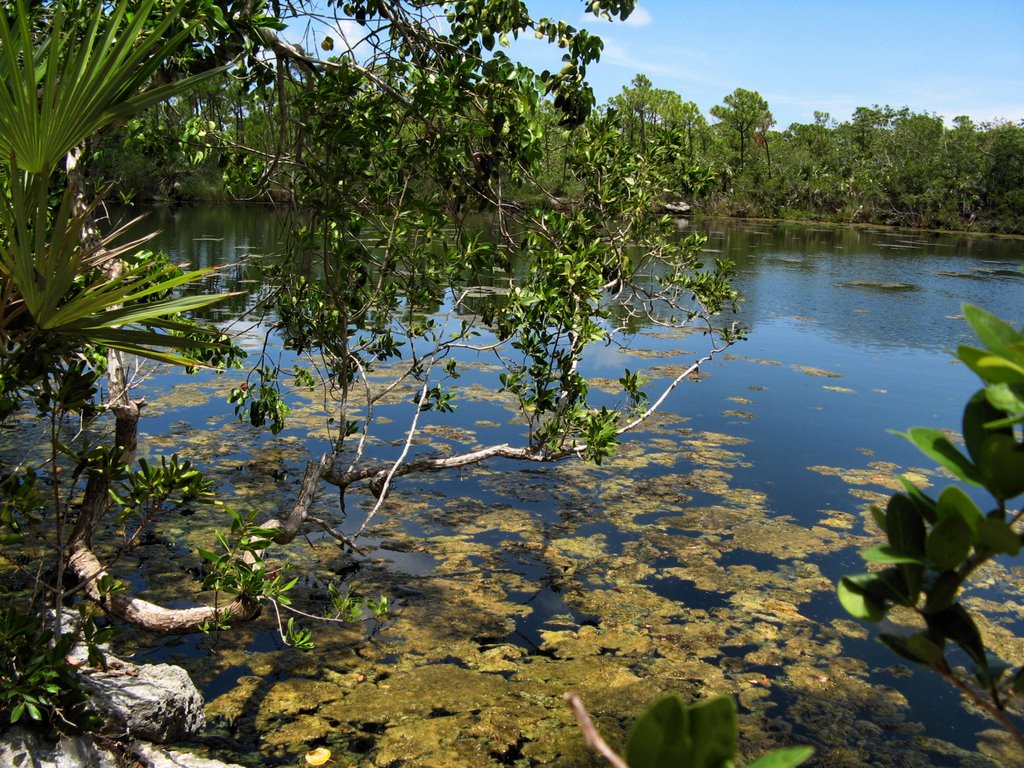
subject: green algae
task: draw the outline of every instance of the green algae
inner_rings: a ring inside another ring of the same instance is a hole
[[[834,585],[821,567],[830,554],[868,545],[872,529],[862,505],[818,511],[815,520],[798,520],[770,507],[765,492],[736,482],[737,471],[750,466],[742,435],[691,430],[679,416],[661,413],[647,423],[644,442],[628,443],[601,468],[572,461],[542,468],[486,465],[458,474],[467,488],[435,475],[399,480],[365,539],[366,553],[348,553],[320,536],[294,542],[274,557],[301,576],[295,603],[315,606],[327,582],[346,583],[362,593],[391,595],[393,610],[382,623],[316,627],[317,650],[308,655],[281,648],[270,616],[210,643],[205,653],[185,661],[199,682],[227,679],[231,684],[207,704],[210,731],[196,746],[246,765],[295,765],[311,747],[327,745],[345,766],[595,766],[561,697],[568,690],[578,692],[611,745],[622,748],[629,723],[662,692],[676,691],[689,701],[725,691],[740,701],[743,758],[793,743],[815,743],[820,766],[929,765],[940,758],[968,765],[1010,764],[1021,759],[1013,744],[988,731],[978,737],[985,759],[924,736],[906,697],[880,683],[849,646],[869,639],[867,629],[851,620],[819,618],[813,605],[833,598]],[[273,439],[256,434],[227,415],[198,426],[179,421],[166,438],[149,440],[147,450],[165,452],[184,442],[232,502],[272,517],[287,509],[295,489],[275,472],[301,475],[307,435],[323,432],[323,414],[300,416],[294,428]],[[158,600],[201,594],[196,549],[210,547],[224,513],[201,507],[186,519],[169,520],[162,537],[121,561]],[[899,466],[873,461],[862,468],[808,467],[811,472],[846,482],[856,500],[881,500],[898,487]],[[1007,627],[1024,598],[998,603],[976,594],[972,604],[994,616],[984,627],[1013,660],[1024,654]],[[472,428],[425,427],[421,449],[440,452],[481,439],[475,430],[498,429],[499,421],[475,420]],[[373,498],[355,493],[346,504],[352,519],[361,519]],[[313,511],[327,520],[336,514],[336,501],[323,493]],[[1014,574],[996,569],[979,573],[993,584],[1014,582]],[[933,474],[909,470],[916,483],[926,486]],[[470,396],[494,402],[494,391],[483,388]],[[181,404],[202,398],[180,392]]]
[[[789,367],[805,375],[814,377],[837,378],[842,378],[843,374],[838,373],[824,369],[814,367],[810,366],[793,364]]]

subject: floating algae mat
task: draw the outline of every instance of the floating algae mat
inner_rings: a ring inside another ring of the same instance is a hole
[[[836,608],[830,560],[855,561],[855,549],[870,542],[863,504],[853,497],[848,511],[820,510],[811,522],[771,508],[767,492],[742,484],[751,474],[750,439],[723,431],[695,431],[688,421],[666,413],[642,436],[601,467],[569,462],[539,469],[508,463],[480,466],[456,478],[440,475],[402,480],[357,555],[345,553],[327,539],[304,541],[289,551],[302,580],[296,591],[297,605],[315,604],[329,581],[348,584],[365,596],[389,595],[394,608],[379,621],[315,627],[317,650],[306,653],[283,647],[269,618],[229,634],[140,646],[139,658],[183,662],[207,692],[209,729],[192,748],[246,765],[295,765],[313,747],[329,747],[339,766],[594,766],[561,696],[577,691],[610,742],[621,746],[630,722],[661,693],[675,690],[690,700],[728,691],[740,704],[743,753],[751,757],[780,745],[809,742],[818,748],[822,765],[990,765],[968,749],[926,734],[915,705],[895,685],[910,673]],[[244,505],[271,516],[287,508],[292,484],[279,481],[281,466],[300,474],[305,454],[296,435],[254,438],[227,415],[215,430],[173,421],[172,438],[190,444],[193,459],[216,466],[211,475]],[[181,572],[194,564],[194,549],[211,546],[219,512],[200,509],[186,519],[172,520],[140,555],[137,584],[169,597],[182,592]],[[903,467],[866,460],[857,470],[814,465],[806,471],[885,498]],[[983,736],[986,752],[1010,761],[1011,750],[996,732]],[[337,501],[324,492],[316,515],[330,517]],[[960,707],[941,682],[929,691]],[[221,452],[226,432],[238,452],[225,459]],[[426,429],[439,451],[450,435]],[[1012,609],[996,605],[995,620],[1012,615]]]
[[[852,228],[774,229],[717,223],[713,246],[737,262],[749,339],[678,390],[667,409],[601,467],[569,462],[541,467],[498,461],[448,474],[402,477],[367,533],[363,553],[346,553],[324,536],[297,540],[283,556],[296,566],[296,605],[320,609],[328,582],[367,596],[388,595],[391,613],[352,625],[313,625],[317,649],[303,653],[282,646],[272,615],[225,635],[161,640],[124,634],[142,660],[174,660],[187,666],[208,697],[208,731],[189,748],[248,766],[297,766],[314,747],[330,748],[334,765],[381,768],[602,765],[587,749],[562,696],[578,692],[607,741],[620,749],[636,715],[665,691],[691,700],[727,692],[738,700],[744,761],[782,745],[812,744],[818,766],[1004,766],[1024,764],[1024,755],[937,676],[909,668],[839,607],[833,584],[841,575],[865,570],[858,553],[879,540],[867,505],[886,501],[903,473],[934,489],[949,482],[911,447],[885,431],[916,425],[955,428],[960,408],[975,386],[964,366],[948,366],[948,350],[965,341],[958,303],[967,300],[1012,317],[1020,286],[1001,278],[953,281],[941,273],[974,274],[981,248],[971,257],[870,248],[881,234]],[[223,496],[269,516],[287,509],[306,460],[317,455],[327,415],[308,397],[279,436],[253,436],[222,404],[232,384],[224,377],[175,382],[172,403],[158,393],[149,399],[163,410],[144,447],[154,454],[179,450],[207,468]],[[201,582],[196,548],[211,548],[221,512],[199,507],[189,517],[172,519],[139,555],[133,579],[170,601]],[[481,367],[451,421],[422,430],[417,450],[434,451],[520,439],[524,426],[514,422]],[[995,565],[979,573],[966,604],[986,615],[982,630],[1009,664],[1024,664],[1021,570]],[[701,338],[642,332],[633,350],[607,351],[585,371],[596,396],[614,398],[624,366],[657,379],[672,376],[684,366],[682,345],[696,350]],[[399,450],[409,393],[400,390],[382,407],[375,451]],[[316,501],[315,515],[354,531],[375,500],[350,495],[344,520],[329,488]],[[1010,264],[1021,253],[1004,244],[996,257]]]

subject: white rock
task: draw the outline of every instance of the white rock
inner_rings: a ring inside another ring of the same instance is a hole
[[[108,658],[109,670],[82,670],[81,679],[84,688],[91,693],[90,705],[104,721],[103,735],[117,738],[126,737],[159,743],[165,743],[183,739],[202,731],[205,726],[204,700],[184,669],[168,664],[136,665]]]
[[[59,741],[53,742],[29,729],[15,726],[0,734],[0,765],[4,768],[116,768],[119,764],[115,756],[111,753],[98,747],[90,737],[62,735]]]

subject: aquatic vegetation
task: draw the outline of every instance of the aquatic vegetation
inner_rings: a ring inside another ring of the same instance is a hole
[[[791,365],[792,368],[806,375],[815,377],[838,378],[842,378],[843,374],[838,373],[810,366],[802,365]]]
[[[835,285],[839,287],[849,287],[883,291],[908,292],[920,290],[920,286],[908,283],[888,281],[852,280],[848,281],[836,282]],[[894,248],[898,248],[902,246],[888,246]]]
[[[864,643],[865,631],[850,621],[822,621],[815,605],[833,594],[831,581],[818,563],[860,540],[847,538],[857,516],[836,510],[821,511],[818,526],[801,525],[769,509],[764,493],[735,486],[735,473],[750,463],[743,453],[747,437],[685,430],[682,419],[665,420],[670,437],[656,433],[600,468],[568,463],[541,472],[479,468],[454,486],[438,478],[391,495],[392,512],[375,524],[366,555],[347,554],[326,540],[288,549],[313,580],[296,585],[302,599],[317,593],[338,569],[354,566],[361,593],[390,595],[391,610],[369,640],[356,628],[318,629],[318,651],[312,660],[267,645],[272,626],[237,631],[238,642],[220,642],[218,652],[187,662],[202,681],[228,675],[233,685],[209,704],[210,745],[222,736],[253,751],[231,754],[248,765],[289,764],[302,760],[307,743],[323,744],[341,765],[384,766],[400,757],[412,765],[480,766],[513,763],[568,766],[586,763],[586,748],[561,700],[566,690],[580,692],[610,744],[621,750],[628,723],[663,692],[684,691],[688,699],[725,692],[738,697],[741,750],[749,758],[795,742],[814,743],[834,766],[917,756],[907,764],[930,765],[948,744],[923,749],[905,697],[881,689],[869,666],[850,655],[847,643]],[[881,462],[867,471],[887,484],[898,467]],[[287,486],[267,485],[269,495],[287,496]],[[172,593],[171,579],[155,583]],[[251,451],[262,444],[253,433]]]

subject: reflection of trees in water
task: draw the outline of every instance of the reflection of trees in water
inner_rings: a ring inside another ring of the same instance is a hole
[[[239,317],[265,297],[267,290],[258,266],[277,255],[280,232],[280,220],[273,207],[261,205],[236,205],[174,206],[164,205],[148,207],[111,207],[108,212],[111,225],[121,225],[134,218],[142,217],[129,233],[136,238],[152,232],[157,234],[144,247],[150,250],[166,252],[176,263],[186,262],[194,269],[215,266],[221,268],[202,282],[189,288],[189,293],[234,293],[238,294],[192,314],[199,319],[213,321]]]
[[[961,303],[968,302],[1011,314],[1022,277],[1016,270],[1024,255],[1022,241],[939,233],[811,224],[706,221],[696,227],[708,236],[707,256],[731,259],[738,267],[737,288],[745,295],[739,318],[749,328],[779,316],[810,318],[822,333],[844,342],[880,347],[947,349],[968,336],[965,325],[959,318]]]
[[[961,302],[971,302],[1012,317],[1014,296],[1023,278],[1017,269],[1024,258],[1024,240],[889,229],[811,224],[709,220],[690,224],[692,229],[706,234],[706,264],[720,258],[731,260],[738,266],[736,283],[744,297],[738,319],[751,330],[771,318],[782,316],[810,318],[823,333],[845,342],[884,347],[948,349],[966,335],[964,324],[958,319]],[[138,231],[159,230],[152,245],[178,258],[188,258],[195,267],[227,265],[209,279],[208,290],[244,293],[205,310],[211,320],[240,315],[265,294],[258,266],[274,256],[280,236],[279,220],[272,206],[250,206],[158,207],[148,210]],[[466,270],[464,286],[481,287],[464,296],[456,310],[461,317],[492,317],[500,310],[508,283],[524,275],[525,263],[513,262],[508,271]],[[646,323],[613,301],[608,321],[636,334]],[[417,315],[443,308],[447,297],[439,295],[431,306],[419,308]],[[139,214],[130,210],[111,213],[116,222]],[[654,289],[659,275],[653,270],[646,282]],[[653,306],[655,316],[668,316],[668,308]],[[907,285],[919,290],[898,290]]]

